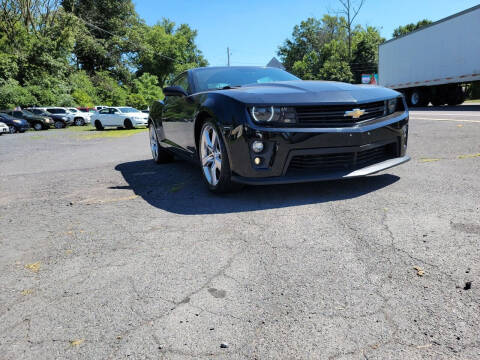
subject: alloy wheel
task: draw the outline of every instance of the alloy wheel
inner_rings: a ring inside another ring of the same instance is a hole
[[[36,131],[42,130],[43,127],[41,123],[35,123],[34,126],[33,126]]]
[[[9,133],[12,134],[16,133],[17,131],[17,129],[13,126],[9,126]]]
[[[153,159],[156,160],[158,157],[158,142],[157,137],[155,131],[154,125],[152,123],[149,127],[150,143],[151,151]]]
[[[219,137],[215,129],[212,125],[209,124],[204,127],[202,134],[200,152],[202,168],[206,179],[210,185],[215,186],[218,184],[220,178],[222,166],[222,154]]]

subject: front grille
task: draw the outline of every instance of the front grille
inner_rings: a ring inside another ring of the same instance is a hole
[[[335,153],[331,154],[311,155],[301,155],[293,156],[289,165],[289,170],[296,169],[318,169],[326,171],[330,171],[355,170],[393,158],[397,157],[397,144],[394,143],[389,144],[369,149],[356,152]]]
[[[296,108],[298,124],[302,126],[312,126],[321,128],[340,127],[351,127],[358,123],[366,120],[370,120],[383,117],[385,113],[385,102],[382,101],[364,104],[342,105],[312,106],[300,106]],[[355,109],[361,109],[367,112],[359,118],[355,119],[350,116],[345,116],[345,112],[354,110]]]

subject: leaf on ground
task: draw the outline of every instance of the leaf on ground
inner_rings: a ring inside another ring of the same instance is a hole
[[[24,290],[20,293],[24,296],[25,296],[29,295],[33,293],[33,289],[26,289]]]
[[[37,273],[40,269],[40,262],[37,262],[33,263],[25,265],[25,268],[35,273]]]
[[[417,271],[417,275],[419,276],[423,276],[425,273],[423,269],[419,266],[414,266],[413,269],[415,269]]]
[[[72,340],[70,343],[71,346],[77,346],[81,345],[84,341],[84,339],[75,339],[77,340]]]
[[[467,159],[480,157],[480,153],[476,153],[478,154],[470,154],[460,155],[459,154],[458,159]]]
[[[170,192],[174,193],[180,191],[185,185],[185,183],[177,183],[179,184],[175,184],[170,188]]]
[[[440,159],[438,158],[421,158],[420,161],[421,163],[425,163],[432,162],[440,161]]]
[[[463,127],[463,125],[462,124],[458,124],[457,127]]]
[[[427,344],[425,345],[421,345],[417,346],[417,349],[423,349],[432,347],[432,344]]]
[[[69,249],[64,252],[68,255],[69,255],[73,253],[73,252],[74,251]]]

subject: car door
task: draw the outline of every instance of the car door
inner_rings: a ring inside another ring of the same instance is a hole
[[[99,111],[97,116],[95,116],[99,119],[103,126],[111,126],[110,112],[110,108],[104,108]]]
[[[112,125],[115,126],[123,126],[123,121],[124,117],[118,109],[114,108],[110,108],[110,120]]]
[[[164,100],[164,108],[162,114],[162,123],[166,139],[168,140],[168,145],[172,146],[177,149],[185,151],[191,156],[195,151],[194,128],[194,122],[195,104],[190,95],[191,89],[188,72],[186,72],[177,77],[170,86],[181,86],[190,96],[166,96]]]

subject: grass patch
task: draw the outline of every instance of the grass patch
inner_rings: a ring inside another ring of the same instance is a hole
[[[148,129],[143,128],[127,130],[110,129],[102,131],[97,131],[93,128],[91,129],[84,129],[85,133],[79,135],[79,139],[87,140],[105,138],[122,138],[134,135],[138,133],[144,132]]]
[[[480,99],[477,99],[473,100],[468,100],[463,103],[467,103],[465,104],[473,103],[480,103]]]
[[[30,136],[30,140],[31,139],[37,140],[42,139],[46,137],[43,135],[34,135]]]
[[[90,125],[85,125],[87,126],[70,126],[66,128],[66,130],[74,132],[92,131],[96,130],[95,129],[95,127]]]

